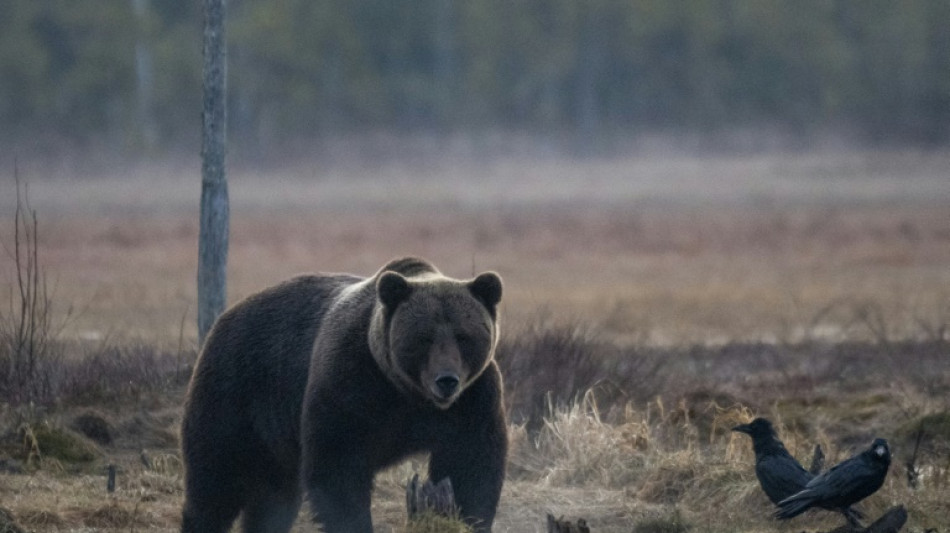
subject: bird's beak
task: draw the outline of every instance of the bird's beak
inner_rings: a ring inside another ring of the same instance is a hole
[[[880,457],[884,457],[885,456],[887,452],[885,447],[880,445],[876,447],[875,447],[874,451],[876,455]]]
[[[751,434],[751,430],[749,425],[747,424],[741,424],[743,425],[738,425],[732,428],[732,431],[740,432],[748,434]]]

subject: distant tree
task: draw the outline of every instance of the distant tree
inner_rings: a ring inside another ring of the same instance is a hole
[[[153,55],[147,34],[149,5],[147,0],[131,0],[132,8],[136,19],[137,27],[134,59],[136,103],[135,121],[140,139],[146,148],[153,148],[157,140],[157,133],[152,113],[154,86],[154,68]]]
[[[204,39],[203,52],[204,58],[203,81],[202,188],[200,214],[198,285],[198,322],[199,344],[203,342],[214,321],[224,308],[226,297],[226,274],[228,243],[229,209],[225,164],[226,144],[226,81],[227,75],[225,22],[226,0],[204,0]]]

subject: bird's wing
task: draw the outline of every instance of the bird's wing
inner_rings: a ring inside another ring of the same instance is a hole
[[[856,456],[841,463],[827,472],[822,483],[814,488],[822,494],[823,498],[832,498],[836,500],[855,502],[869,495],[878,489],[883,480],[881,470],[861,456]]]
[[[774,517],[781,519],[788,519],[798,515],[804,512],[819,501],[813,489],[807,488],[778,502],[779,509],[775,512]]]
[[[756,472],[763,490],[774,503],[778,502],[804,489],[811,478],[810,474],[793,458],[789,456],[772,455],[763,458],[757,463]]]

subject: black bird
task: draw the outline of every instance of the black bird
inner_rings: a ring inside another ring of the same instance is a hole
[[[737,426],[731,429],[735,431],[745,433],[751,436],[756,460],[755,472],[762,489],[772,502],[776,504],[785,499],[803,490],[813,477],[787,450],[778,437],[770,421],[764,418],[756,418],[751,423]]]
[[[881,438],[876,438],[868,449],[840,463],[824,473],[814,477],[801,491],[779,502],[779,509],[774,516],[780,519],[786,519],[794,517],[815,506],[827,509],[841,510],[852,527],[859,526],[849,507],[874,493],[882,486],[890,465],[891,457],[887,441]]]

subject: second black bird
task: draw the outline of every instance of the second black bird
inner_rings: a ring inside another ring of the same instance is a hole
[[[791,518],[800,514],[812,507],[841,510],[852,525],[855,525],[854,517],[847,511],[849,507],[876,492],[883,484],[891,462],[890,451],[886,440],[879,438],[874,440],[871,446],[862,452],[840,463],[826,472],[815,477],[801,491],[782,500],[776,513],[776,517],[783,519]]]

